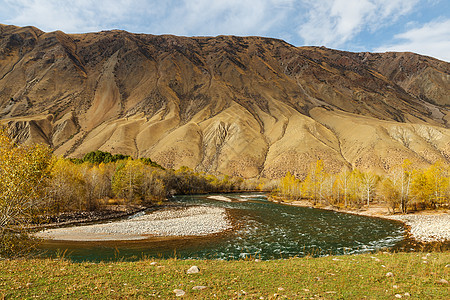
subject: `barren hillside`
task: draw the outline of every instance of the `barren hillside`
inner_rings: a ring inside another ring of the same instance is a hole
[[[250,177],[261,176],[276,178],[284,175],[287,170],[301,177],[309,164],[320,157],[330,171],[339,171],[343,166],[386,172],[409,157],[417,166],[425,166],[438,160],[450,162],[450,132],[448,128],[450,99],[450,63],[411,53],[353,53],[315,47],[295,47],[281,40],[257,37],[236,37],[232,36],[198,37],[157,36],[116,31],[82,34],[66,34],[60,31],[45,33],[36,28],[0,25],[0,120],[7,124],[18,141],[26,143],[39,142],[50,144],[58,155],[77,157],[96,149],[142,157],[150,157],[167,168],[177,168],[183,165],[202,171]]]

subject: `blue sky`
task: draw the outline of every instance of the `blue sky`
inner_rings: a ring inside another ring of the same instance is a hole
[[[45,31],[61,30],[67,33],[89,32],[113,29],[121,29],[136,33],[169,34],[188,36],[214,36],[218,35],[265,36],[283,39],[296,46],[313,45],[358,52],[365,51],[379,52],[390,51],[410,51],[450,61],[450,0],[146,0],[4,0],[0,0],[0,23],[22,26],[33,25]]]

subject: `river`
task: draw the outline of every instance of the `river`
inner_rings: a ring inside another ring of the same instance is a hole
[[[228,202],[208,199],[207,195],[177,196],[173,198],[170,204],[176,206],[186,206],[199,205],[226,208],[229,216],[235,226],[234,230],[209,236],[173,238],[153,238],[137,241],[81,242],[55,241],[46,241],[39,247],[46,252],[44,256],[63,256],[74,261],[138,260],[144,258],[166,258],[175,257],[183,259],[243,259],[248,258],[275,259],[309,255],[348,254],[360,253],[395,247],[403,241],[405,227],[400,223],[395,221],[310,208],[284,205],[270,202],[262,192],[254,194],[222,194],[234,201]]]

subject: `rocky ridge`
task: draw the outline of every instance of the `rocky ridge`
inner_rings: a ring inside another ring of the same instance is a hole
[[[233,36],[197,37],[158,36],[132,33],[117,30],[83,34],[66,34],[62,32],[44,32],[36,28],[0,25],[0,118],[19,142],[28,143],[37,142],[49,144],[55,149],[55,154],[76,157],[97,149],[140,157],[150,157],[168,169],[185,165],[199,171],[251,177],[259,176],[279,178],[289,171],[300,177],[304,176],[308,165],[318,159],[323,159],[328,172],[337,172],[344,167],[356,167],[381,173],[388,172],[407,158],[420,168],[440,160],[448,163],[450,158],[450,132],[448,128],[450,97],[450,63],[411,53],[353,53],[318,47],[296,47],[277,39]]]

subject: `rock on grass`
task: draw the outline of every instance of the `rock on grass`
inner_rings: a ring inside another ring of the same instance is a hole
[[[193,266],[189,268],[186,272],[187,274],[191,274],[198,273],[200,272],[199,268],[197,266]]]
[[[180,297],[185,295],[185,291],[184,291],[180,289],[176,289],[172,291],[175,293],[176,297]]]

